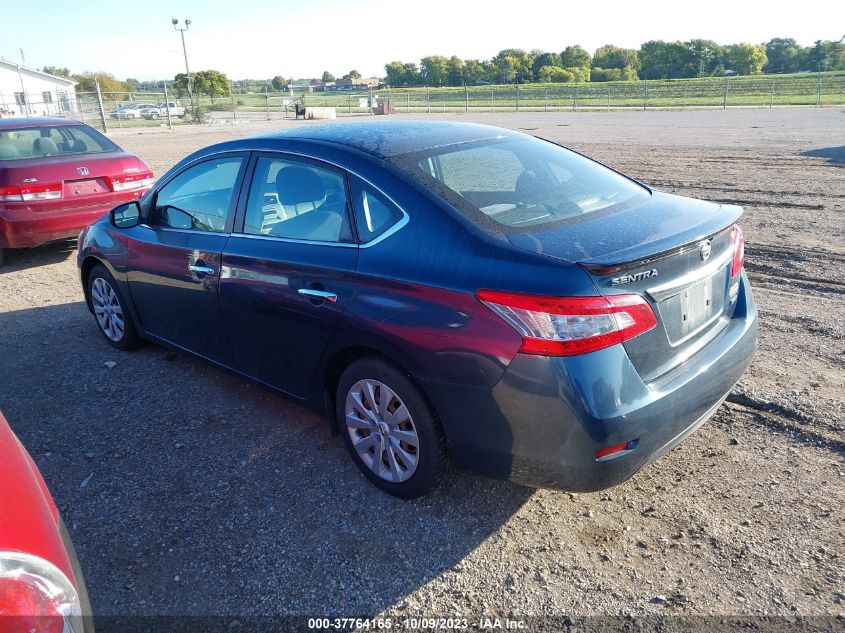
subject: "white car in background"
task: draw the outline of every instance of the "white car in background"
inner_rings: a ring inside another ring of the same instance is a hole
[[[110,113],[110,117],[118,119],[132,119],[141,118],[142,114],[141,109],[141,104],[131,103],[133,104],[125,104],[120,106],[114,111]]]
[[[171,117],[184,118],[186,109],[177,102],[163,102],[151,107],[145,108],[141,114],[147,119],[159,119],[167,117],[169,107],[169,114]]]

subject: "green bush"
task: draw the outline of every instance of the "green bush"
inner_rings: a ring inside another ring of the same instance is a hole
[[[622,69],[616,68],[611,68],[607,69],[603,68],[593,67],[591,71],[590,81],[595,82],[621,81],[623,77],[623,73]]]
[[[204,123],[208,109],[206,106],[196,103],[197,104],[192,104],[185,108],[185,116],[186,120],[196,123]]]
[[[540,82],[545,83],[570,83],[576,80],[575,74],[572,71],[572,69],[565,69],[558,67],[546,65],[539,68],[538,75]]]

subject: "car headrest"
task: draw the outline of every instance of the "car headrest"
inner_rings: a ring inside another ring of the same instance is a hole
[[[10,144],[0,143],[0,159],[14,159],[18,157],[19,153],[16,147]]]
[[[57,154],[59,151],[55,142],[51,139],[47,137],[39,137],[34,141],[33,146],[34,152],[39,155],[44,156],[48,154]]]
[[[284,205],[297,205],[310,202],[314,207],[323,202],[326,196],[326,190],[321,180],[313,169],[302,166],[289,166],[279,170],[276,176],[276,189],[280,203]]]

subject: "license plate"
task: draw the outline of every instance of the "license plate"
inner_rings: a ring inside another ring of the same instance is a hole
[[[102,178],[96,179],[90,179],[70,181],[65,181],[65,189],[67,194],[71,196],[84,196],[110,192]]]
[[[660,313],[666,329],[671,344],[676,345],[696,334],[718,318],[722,314],[724,307],[725,283],[726,267],[712,276],[694,285],[688,287],[672,297],[660,302]]]

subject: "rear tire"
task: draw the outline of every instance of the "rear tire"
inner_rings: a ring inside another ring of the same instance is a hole
[[[117,349],[126,351],[139,347],[141,339],[134,324],[126,303],[120,292],[119,287],[110,273],[102,264],[97,264],[90,272],[87,280],[89,296],[94,313],[94,318],[100,332],[109,344]]]
[[[354,362],[344,372],[340,379],[336,396],[336,414],[341,434],[353,460],[365,476],[380,489],[392,495],[405,499],[416,498],[429,492],[440,483],[450,466],[446,437],[431,407],[420,390],[409,377],[389,362],[375,357],[367,357]]]

